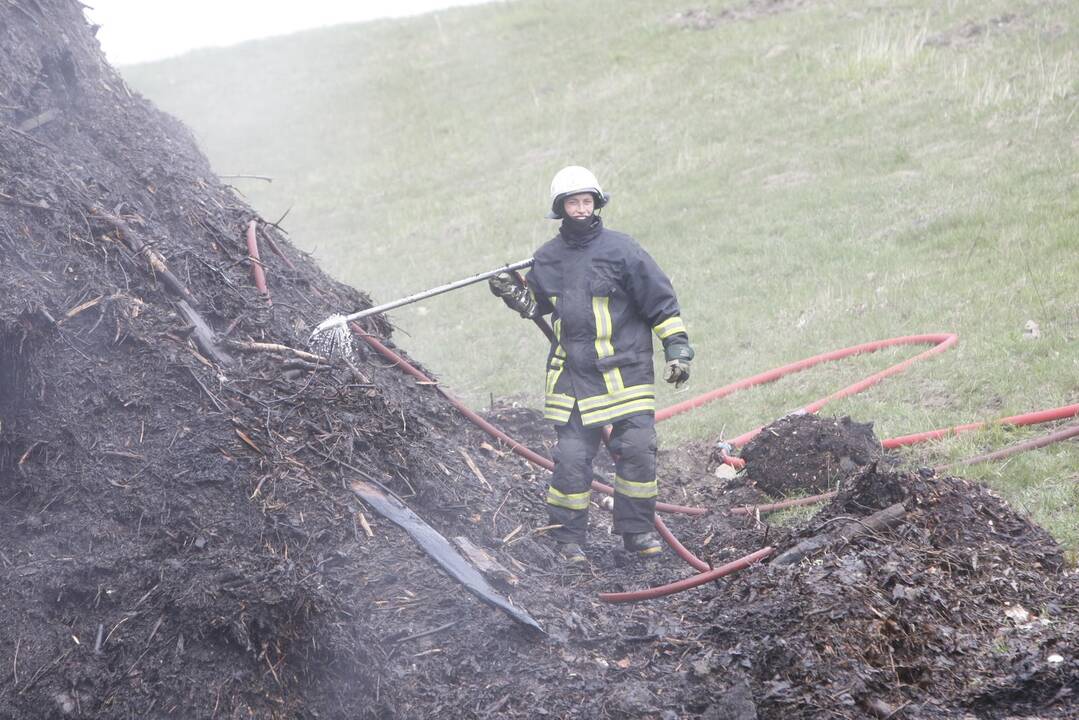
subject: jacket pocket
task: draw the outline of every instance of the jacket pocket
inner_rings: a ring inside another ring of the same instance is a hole
[[[640,363],[645,357],[641,353],[634,351],[622,351],[606,357],[598,358],[595,362],[595,367],[601,374],[617,368],[622,368]]]
[[[596,297],[608,297],[617,293],[621,286],[621,269],[619,264],[611,261],[597,258],[592,260],[592,266],[588,275],[588,289],[591,296]]]

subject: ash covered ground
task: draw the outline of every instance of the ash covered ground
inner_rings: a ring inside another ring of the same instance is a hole
[[[618,552],[603,512],[594,507],[589,571],[565,572],[545,543],[544,474],[465,423],[439,393],[364,350],[353,364],[314,365],[286,350],[253,349],[256,342],[302,348],[313,325],[333,312],[371,305],[366,295],[332,280],[214,175],[186,129],[132,92],[104,61],[77,2],[38,0],[0,5],[0,594],[0,718],[532,718],[1079,718],[1077,581],[1053,539],[976,482],[904,468],[881,452],[869,424],[809,416],[782,419],[745,448],[749,470],[735,479],[719,480],[707,441],[663,453],[662,500],[711,508],[705,516],[668,515],[669,526],[691,551],[716,566],[769,544],[779,552],[900,503],[903,519],[890,527],[834,542],[787,567],[764,564],[687,592],[643,603],[611,605],[597,593],[663,584],[693,573],[679,558],[641,565]],[[508,570],[497,587],[545,627],[541,638],[479,601],[439,570],[405,533],[361,503],[348,486],[364,476],[380,481],[447,538],[465,537]],[[725,512],[733,506],[824,490],[840,492],[809,519],[788,528]],[[502,405],[489,416],[542,453],[553,436],[533,411]],[[273,304],[253,288],[243,233],[257,219]],[[392,345],[391,326],[379,319],[364,329]]]

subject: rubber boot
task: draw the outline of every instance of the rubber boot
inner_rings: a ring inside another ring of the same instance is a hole
[[[572,543],[558,543],[557,552],[563,564],[569,566],[579,566],[588,563],[587,558],[579,544],[570,542]]]
[[[623,534],[623,541],[625,550],[634,554],[641,558],[655,557],[662,552],[662,544],[658,536],[653,532],[645,532],[641,533],[627,533]]]

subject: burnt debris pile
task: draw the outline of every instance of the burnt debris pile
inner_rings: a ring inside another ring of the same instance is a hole
[[[594,507],[588,571],[565,572],[545,543],[544,475],[464,423],[440,393],[362,347],[349,363],[299,353],[319,320],[371,305],[368,297],[330,278],[215,176],[186,129],[131,91],[103,59],[79,3],[62,0],[20,0],[0,4],[0,559],[0,716],[25,718],[410,718],[417,717],[738,718],[1067,716],[1077,706],[1077,586],[1053,540],[982,487],[957,478],[907,473],[882,456],[869,426],[811,416],[786,418],[746,449],[751,472],[770,469],[772,480],[737,478],[739,503],[762,489],[773,499],[839,488],[839,495],[809,519],[781,528],[756,515],[728,515],[722,481],[708,471],[709,450],[687,452],[663,471],[663,499],[713,508],[706,516],[670,516],[670,526],[693,552],[717,566],[767,543],[776,546],[776,560],[693,590],[643,604],[604,605],[597,592],[669,583],[693,572],[676,557],[641,565],[618,553],[604,512]],[[545,627],[539,636],[463,591],[408,536],[350,491],[357,479],[387,488],[483,569],[491,584]],[[500,419],[541,446],[551,438],[534,413],[514,408]],[[271,297],[256,290],[244,235],[254,220]],[[363,330],[393,345],[384,319],[366,319]]]
[[[833,490],[857,470],[882,456],[881,446],[873,431],[872,423],[858,423],[846,417],[840,419],[813,415],[793,415],[778,420],[746,445],[741,455],[747,462],[747,479],[763,492],[772,497],[784,497],[791,493],[816,494]]]
[[[359,716],[357,697],[373,717],[395,703],[394,682],[380,678],[373,612],[396,579],[385,536],[369,544],[347,483],[364,473],[417,502],[449,507],[445,490],[425,485],[426,472],[469,473],[460,455],[443,453],[441,434],[454,420],[436,394],[381,363],[327,364],[299,355],[313,326],[330,313],[369,306],[369,298],[329,278],[215,177],[186,128],[132,92],[105,62],[78,2],[40,0],[0,6],[0,405],[0,654],[5,658],[0,689],[0,715],[7,717],[248,717]],[[255,290],[244,235],[249,221],[256,220],[273,302]],[[480,605],[447,590],[446,612],[486,614]],[[365,328],[388,342],[389,326],[379,319]],[[432,592],[443,589],[438,578],[424,584]]]

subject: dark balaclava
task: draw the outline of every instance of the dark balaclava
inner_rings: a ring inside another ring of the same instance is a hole
[[[602,219],[594,213],[587,218],[580,220],[575,219],[563,214],[560,230],[561,235],[568,244],[577,246],[586,244],[596,237],[603,228]]]

